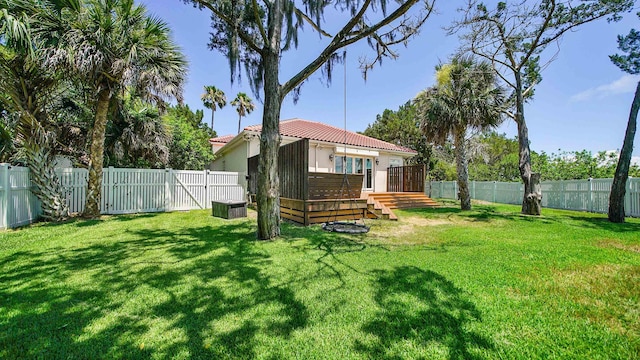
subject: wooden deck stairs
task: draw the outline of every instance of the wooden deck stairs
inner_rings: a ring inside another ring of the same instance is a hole
[[[390,192],[386,193],[374,193],[362,194],[367,196],[368,212],[370,218],[378,218],[392,220],[397,220],[397,216],[393,212],[394,209],[420,208],[431,207],[438,207],[439,205],[433,200],[422,193],[395,192]]]

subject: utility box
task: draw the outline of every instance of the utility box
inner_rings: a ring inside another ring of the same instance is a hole
[[[212,201],[212,214],[214,217],[218,217],[227,219],[231,219],[245,217],[247,216],[247,207],[245,201],[229,200],[220,200],[216,201]]]

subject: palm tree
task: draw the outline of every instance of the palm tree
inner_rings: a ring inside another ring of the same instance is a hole
[[[255,109],[255,105],[253,103],[251,98],[244,93],[239,92],[236,97],[231,103],[232,106],[236,107],[236,111],[237,111],[239,115],[238,130],[239,135],[241,128],[241,121],[242,117],[247,115],[251,113]]]
[[[502,105],[504,101],[503,90],[496,85],[497,81],[495,73],[489,63],[483,62],[476,63],[472,58],[453,58],[451,64],[439,65],[436,69],[437,85],[417,95],[416,104],[422,120],[421,128],[427,140],[443,145],[449,138],[453,137],[455,149],[458,187],[462,210],[471,210],[471,205],[468,182],[468,162],[466,152],[465,139],[468,129],[485,130],[499,125],[503,119],[502,112]]]
[[[181,102],[182,86],[186,76],[186,60],[170,38],[167,24],[156,18],[148,16],[144,6],[134,4],[134,0],[70,0],[62,2],[55,0],[44,0],[37,3],[31,26],[34,34],[42,45],[40,51],[47,67],[54,69],[64,69],[90,86],[96,95],[95,104],[95,117],[91,135],[88,188],[84,216],[89,217],[99,216],[104,152],[105,132],[108,120],[107,115],[110,107],[127,86],[147,100],[162,97],[175,97]]]
[[[108,130],[106,146],[110,166],[127,167],[160,168],[166,167],[169,161],[169,149],[172,138],[168,124],[161,117],[158,109],[152,105],[127,94],[122,101],[118,101],[118,110]]]
[[[200,96],[204,106],[212,111],[211,124],[211,130],[214,130],[214,114],[216,110],[226,106],[226,97],[224,92],[214,86],[204,86],[204,93]]]
[[[13,4],[0,2],[0,7],[10,11],[3,11],[0,15],[0,36],[4,41],[4,45],[0,45],[0,81],[2,88],[0,95],[0,108],[4,108],[8,113],[5,118],[10,121],[2,124],[3,161],[7,161],[11,157],[16,161],[26,164],[30,171],[30,178],[34,185],[33,193],[40,200],[44,219],[58,221],[66,219],[69,215],[69,208],[64,197],[62,186],[54,170],[54,149],[56,141],[54,132],[45,129],[44,125],[48,125],[48,113],[52,100],[60,95],[59,74],[47,72],[34,57],[31,35],[26,15],[14,16]],[[17,148],[13,148],[14,142]]]

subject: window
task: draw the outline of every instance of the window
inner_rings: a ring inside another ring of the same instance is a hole
[[[372,188],[372,160],[370,159],[366,159],[366,165],[365,184],[365,188],[370,189]]]
[[[343,173],[343,159],[345,159],[341,156],[335,156],[334,161],[335,159],[335,172],[338,173]]]
[[[366,163],[367,169],[371,170],[372,163],[372,159],[357,158],[351,157],[339,156],[335,156],[335,173],[343,173],[345,169],[347,174],[365,174],[365,168],[364,166]]]
[[[392,167],[399,167],[403,166],[403,162],[402,158],[390,158],[389,161],[389,166]]]
[[[361,158],[356,158],[355,161],[355,173],[358,174],[363,174],[363,159]]]
[[[364,180],[363,187],[367,189],[372,189],[373,185],[373,159],[369,158],[359,158],[340,156],[334,156],[335,168],[335,173],[344,173],[346,169],[346,174],[359,174],[364,176]]]

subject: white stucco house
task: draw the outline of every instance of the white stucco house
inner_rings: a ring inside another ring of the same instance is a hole
[[[362,192],[387,192],[387,168],[403,166],[408,159],[416,155],[416,151],[400,146],[349,131],[330,125],[319,122],[295,118],[280,121],[280,133],[282,137],[282,146],[305,138],[309,139],[309,172],[343,173],[345,169],[348,174],[363,174]],[[211,163],[211,170],[241,172],[246,174],[248,169],[248,159],[259,154],[259,138],[262,125],[246,126],[239,135],[230,135],[209,139],[216,159]]]

